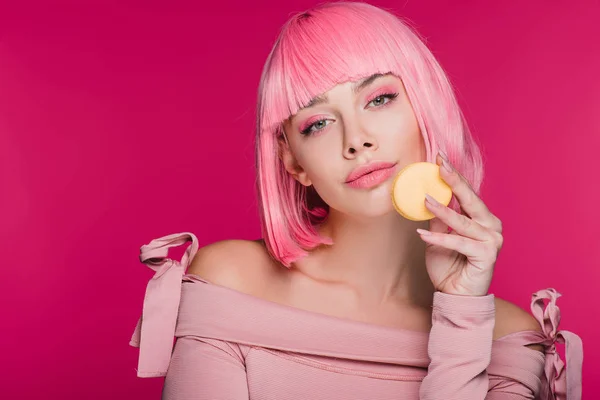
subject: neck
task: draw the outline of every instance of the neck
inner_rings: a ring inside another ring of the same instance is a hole
[[[333,239],[334,244],[330,246],[321,246],[313,251],[306,262],[302,262],[298,268],[302,272],[319,281],[348,285],[353,289],[366,301],[379,304],[391,301],[400,301],[418,305],[429,305],[433,295],[434,289],[425,267],[425,244],[416,232],[417,228],[428,228],[427,222],[415,222],[404,219],[394,211],[375,218],[356,219],[339,213],[332,209],[327,220],[320,228],[320,233]]]

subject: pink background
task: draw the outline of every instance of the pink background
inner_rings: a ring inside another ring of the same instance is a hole
[[[208,8],[191,2],[73,2],[20,4],[19,9],[0,6],[0,237],[3,261],[0,292],[3,314],[0,344],[2,398],[89,399],[160,398],[162,379],[136,379],[137,350],[127,345],[141,309],[145,285],[153,273],[138,262],[139,247],[156,237],[183,231],[195,232],[202,244],[228,238],[256,239],[260,234],[253,190],[253,136],[255,99],[260,70],[281,25],[292,12],[303,10],[315,1],[219,3]],[[600,141],[600,3],[596,1],[438,1],[379,1],[377,5],[394,8],[414,22],[452,78],[470,124],[483,143],[488,168],[482,195],[492,211],[504,221],[506,242],[498,263],[492,291],[528,309],[531,292],[553,286],[565,296],[558,301],[563,313],[562,328],[579,333],[585,344],[584,389],[587,400],[600,391],[596,317],[600,259],[599,157]]]

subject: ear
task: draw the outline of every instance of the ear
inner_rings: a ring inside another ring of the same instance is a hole
[[[304,170],[297,161],[290,148],[286,138],[284,134],[277,138],[278,146],[278,155],[282,162],[287,172],[296,180],[303,185],[308,187],[312,185],[311,181]]]

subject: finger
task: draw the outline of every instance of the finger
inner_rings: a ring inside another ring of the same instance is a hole
[[[464,215],[458,213],[452,209],[438,202],[432,197],[426,193],[425,205],[441,222],[445,224],[458,234],[475,240],[484,241],[491,239],[491,235],[488,229]]]
[[[441,151],[436,158],[437,165],[440,165],[440,175],[445,182],[449,185],[457,199],[463,211],[472,219],[478,223],[497,232],[501,232],[501,224],[499,219],[494,215],[490,211],[481,198],[477,195],[468,182],[460,173],[453,168],[445,155]]]
[[[432,245],[436,245],[448,249],[453,250],[466,256],[472,262],[495,262],[498,252],[496,248],[491,244],[475,240],[464,236],[440,233],[425,231],[427,230],[418,229],[421,239]]]

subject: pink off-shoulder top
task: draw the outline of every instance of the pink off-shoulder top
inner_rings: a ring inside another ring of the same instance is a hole
[[[141,248],[140,260],[156,272],[147,287],[142,314],[129,344],[140,348],[137,377],[165,377],[163,399],[296,400],[338,399],[402,400],[555,399],[581,400],[582,341],[575,333],[557,330],[561,314],[555,303],[560,294],[553,289],[540,290],[532,296],[531,310],[544,332],[523,331],[492,340],[495,317],[494,295],[475,297],[450,295],[438,292],[434,294],[431,332],[421,332],[396,329],[338,318],[275,303],[217,285],[185,272],[198,247],[197,239],[192,233],[178,233],[153,240]],[[180,262],[167,257],[169,248],[190,242]],[[566,343],[566,366],[560,358],[555,346],[558,341]],[[543,344],[544,353],[528,348],[528,344]]]

